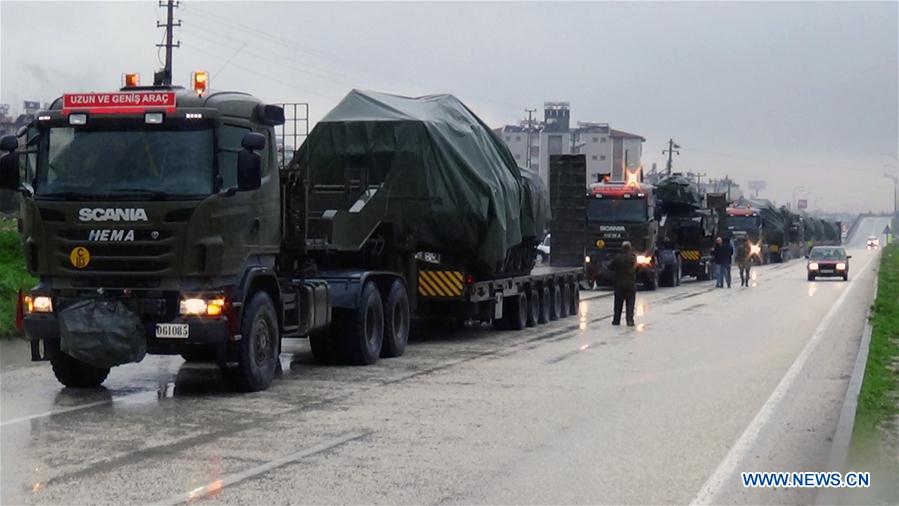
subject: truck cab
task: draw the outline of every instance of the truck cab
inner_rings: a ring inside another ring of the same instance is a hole
[[[741,243],[747,241],[750,243],[751,258],[757,263],[761,264],[766,257],[766,248],[763,247],[762,240],[762,222],[760,212],[750,205],[728,207],[725,212],[725,224],[723,228],[724,234],[734,240],[735,243]]]
[[[655,289],[658,284],[658,274],[654,260],[658,231],[658,224],[654,215],[655,204],[652,186],[634,182],[628,183],[605,182],[591,185],[586,196],[587,237],[585,253],[585,276],[588,284],[603,283],[606,277],[608,264],[620,250],[623,242],[629,241],[637,258],[637,272],[638,282],[642,283],[646,288]]]
[[[104,380],[111,366],[142,360],[145,353],[203,356],[215,360],[238,389],[251,391],[266,388],[277,370],[284,303],[274,271],[281,238],[278,171],[273,127],[284,122],[283,110],[245,93],[208,90],[206,75],[198,73],[192,90],[174,86],[129,86],[112,93],[69,93],[59,97],[14,139],[4,137],[0,187],[20,192],[20,225],[28,270],[40,279],[36,286],[20,297],[20,325],[32,345],[32,359],[50,359],[58,380],[69,386],[97,386]]]

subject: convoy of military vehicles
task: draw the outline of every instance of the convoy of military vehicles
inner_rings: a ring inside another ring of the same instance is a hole
[[[636,177],[584,187],[583,162],[576,157],[554,160],[549,191],[537,175],[518,166],[503,141],[470,110],[450,94],[412,98],[354,90],[317,124],[292,158],[280,164],[275,131],[285,122],[284,109],[244,93],[209,91],[206,75],[190,89],[167,85],[139,86],[132,80],[116,93],[65,93],[16,135],[0,140],[0,188],[20,193],[20,226],[27,267],[40,281],[18,299],[17,323],[31,343],[33,360],[49,360],[60,383],[76,387],[100,386],[113,366],[142,360],[145,354],[181,354],[186,360],[216,362],[235,390],[254,391],[267,388],[278,371],[282,338],[307,337],[316,360],[362,365],[403,354],[412,329],[435,322],[457,326],[489,324],[499,329],[519,330],[578,313],[579,289],[605,283],[609,259],[629,240],[636,250],[639,282],[648,289],[679,285],[684,275],[707,281],[712,275],[711,252],[716,236],[750,241],[759,263],[800,257],[811,243],[839,241],[839,226],[757,200],[731,202],[722,194],[702,195],[689,179],[675,174],[649,186]],[[537,249],[552,230],[553,251]],[[535,267],[538,255],[550,261]]]

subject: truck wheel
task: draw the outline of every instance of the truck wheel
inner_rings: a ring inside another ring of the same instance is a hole
[[[550,288],[551,293],[550,318],[551,322],[557,320],[562,316],[562,293],[559,285],[555,284]]]
[[[538,320],[539,325],[547,323],[551,320],[551,313],[552,299],[551,292],[548,286],[543,286],[541,291],[540,302],[540,312]]]
[[[60,350],[54,350],[51,354],[50,360],[54,374],[59,382],[67,387],[80,388],[95,388],[100,386],[107,377],[111,368],[101,368],[95,367],[80,361],[66,354]]]
[[[571,295],[570,306],[569,314],[575,316],[578,314],[579,304],[580,300],[579,295],[579,287],[577,282],[573,282],[570,286],[570,291]]]
[[[253,392],[267,389],[271,385],[279,364],[280,335],[278,321],[272,300],[266,292],[260,291],[253,296],[243,312],[240,329],[242,337],[235,345],[237,366],[223,371],[225,377],[232,387],[242,392]]]
[[[394,280],[390,287],[384,309],[384,336],[380,356],[385,358],[398,357],[404,353],[408,342],[410,325],[410,306],[405,284],[398,280]]]
[[[338,333],[336,336],[342,358],[347,363],[355,365],[368,365],[376,362],[380,354],[383,342],[384,332],[384,317],[382,300],[376,286],[372,282],[367,282],[364,287],[359,308],[342,319],[335,329]]]
[[[527,300],[528,304],[528,308],[526,326],[529,327],[534,327],[540,322],[540,296],[538,290],[535,288],[531,288],[528,292]]]
[[[569,314],[568,310],[570,309],[571,291],[567,283],[562,282],[559,286],[559,288],[561,295],[561,302],[559,310],[559,318],[566,318]]]

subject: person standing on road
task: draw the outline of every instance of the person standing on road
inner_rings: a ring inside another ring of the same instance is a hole
[[[741,286],[749,286],[751,263],[751,246],[749,240],[742,240],[737,245],[735,253],[735,259],[739,269],[740,278],[741,282]]]
[[[734,250],[729,241],[725,243],[720,236],[716,238],[713,256],[716,267],[716,288],[723,288],[725,280],[729,289],[731,286],[731,266]]]
[[[613,325],[620,325],[622,306],[626,304],[626,322],[628,326],[635,326],[634,317],[636,282],[636,258],[632,251],[632,246],[630,242],[624,241],[620,252],[613,258],[608,267],[613,276],[614,306]]]

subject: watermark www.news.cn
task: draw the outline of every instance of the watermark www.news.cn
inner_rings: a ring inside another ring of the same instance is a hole
[[[742,483],[745,488],[865,488],[870,487],[871,476],[869,472],[848,472],[844,474],[839,472],[741,472]]]

